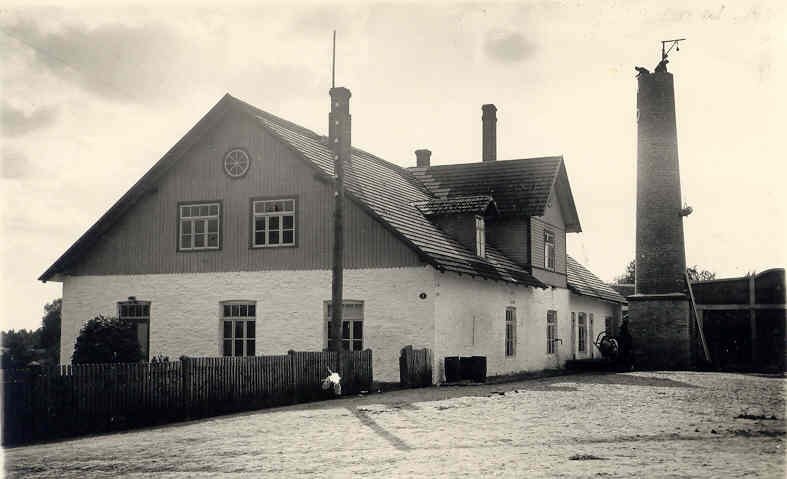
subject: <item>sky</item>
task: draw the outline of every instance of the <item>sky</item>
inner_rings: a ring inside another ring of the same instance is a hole
[[[498,109],[498,160],[563,154],[583,232],[568,235],[568,252],[603,279],[611,282],[634,256],[635,232],[636,90],[635,66],[654,67],[660,58],[660,40],[687,38],[670,56],[669,69],[675,76],[679,152],[683,198],[695,211],[684,221],[687,262],[728,278],[787,264],[784,124],[787,40],[787,16],[781,2],[584,1],[504,3],[336,3],[226,3],[193,5],[186,2],[122,5],[86,4],[70,8],[8,3],[0,9],[0,198],[1,230],[0,330],[39,327],[45,303],[61,296],[61,284],[36,279],[226,93],[323,134],[328,130],[332,30],[337,30],[336,83],[352,90],[353,144],[401,166],[415,166],[414,149],[430,148],[433,165],[481,161],[481,104],[494,103]]]

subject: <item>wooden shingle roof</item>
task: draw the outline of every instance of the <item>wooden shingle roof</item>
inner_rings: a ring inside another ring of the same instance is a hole
[[[543,216],[553,189],[557,190],[562,209],[566,218],[566,231],[571,232],[581,231],[572,193],[568,181],[562,156],[551,156],[524,159],[435,166],[409,169],[431,193],[438,197],[447,199],[471,195],[489,195],[493,197],[501,215]]]
[[[594,297],[608,301],[622,304],[627,302],[624,297],[600,279],[569,255],[567,255],[567,280],[568,288],[578,294]]]
[[[496,206],[493,198],[488,195],[477,195],[473,196],[462,196],[451,198],[439,198],[413,203],[424,216],[434,216],[447,214],[468,213],[472,213],[485,214],[490,207],[496,210]]]

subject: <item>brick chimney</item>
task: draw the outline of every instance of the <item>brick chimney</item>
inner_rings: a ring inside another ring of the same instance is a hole
[[[482,161],[485,162],[495,161],[497,148],[496,139],[496,124],[497,120],[496,115],[497,110],[494,104],[484,104],[482,107],[482,126],[483,130],[482,135]]]
[[[419,149],[415,150],[416,160],[416,166],[419,168],[430,168],[430,163],[431,151],[427,149]]]
[[[681,292],[685,291],[684,274],[686,269],[684,243],[683,220],[681,216],[681,199],[673,75],[662,68],[653,73],[641,72],[638,76],[637,106],[638,118],[636,233],[636,294],[656,294]]]

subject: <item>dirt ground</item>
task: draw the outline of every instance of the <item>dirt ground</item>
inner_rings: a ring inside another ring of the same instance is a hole
[[[123,433],[4,450],[4,464],[7,477],[22,478],[158,477],[162,478],[265,477],[583,477],[785,477],[785,378],[722,373],[674,372],[585,374],[493,385],[433,388],[401,391],[246,413]]]

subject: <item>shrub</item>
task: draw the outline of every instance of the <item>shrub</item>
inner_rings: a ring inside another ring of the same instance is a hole
[[[75,364],[136,362],[140,361],[142,356],[135,323],[122,319],[111,317],[97,316],[86,323],[76,340],[72,361]]]

